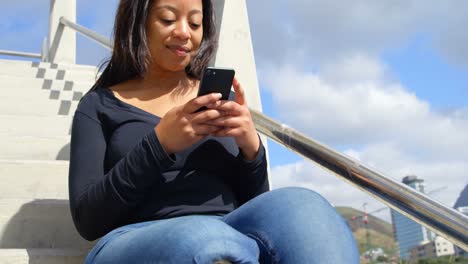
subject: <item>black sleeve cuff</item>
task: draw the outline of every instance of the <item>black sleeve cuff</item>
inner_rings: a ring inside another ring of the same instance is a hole
[[[265,155],[265,148],[260,138],[260,144],[258,152],[256,156],[253,160],[247,160],[242,153],[242,152],[239,148],[239,153],[237,157],[246,167],[255,167],[261,164],[266,159]]]
[[[158,138],[155,132],[153,131],[146,136],[146,140],[148,143],[155,161],[159,164],[161,169],[165,169],[170,167],[171,166],[175,163],[175,155],[168,155],[160,143]]]

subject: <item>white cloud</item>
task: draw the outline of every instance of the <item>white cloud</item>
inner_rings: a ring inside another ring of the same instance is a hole
[[[431,29],[432,37],[434,44],[450,62],[455,63],[465,68],[465,70],[468,69],[468,33],[464,28],[468,22],[468,18],[463,11],[468,9],[468,2],[466,1],[448,0],[450,1],[438,1],[430,4],[432,12],[426,20],[427,27]]]
[[[379,1],[357,0],[344,1],[334,0],[325,1],[321,0],[300,0],[278,1],[257,0],[247,2],[248,6],[253,35],[254,44],[257,59],[260,64],[270,63],[281,64],[287,61],[294,61],[298,64],[316,65],[331,60],[357,53],[377,54],[386,49],[401,46],[416,34],[428,35],[434,45],[451,61],[456,61],[458,64],[468,66],[468,32],[464,29],[464,25],[468,24],[468,19],[463,10],[468,10],[468,2],[454,0],[440,1],[429,4],[422,0],[385,0]]]
[[[386,77],[385,68],[380,62],[375,59],[359,55],[334,64],[329,64],[324,67],[324,72],[310,73],[304,73],[292,66],[285,66],[279,69],[263,71],[260,79],[270,90],[277,109],[281,109],[280,118],[287,124],[329,144],[338,145],[350,145],[386,142],[392,142],[405,151],[416,153],[422,158],[442,160],[449,159],[456,155],[468,157],[468,149],[460,146],[468,146],[468,123],[466,119],[460,117],[464,111],[456,111],[452,114],[446,115],[431,110],[430,105],[426,102],[421,100],[414,94],[397,82]]]

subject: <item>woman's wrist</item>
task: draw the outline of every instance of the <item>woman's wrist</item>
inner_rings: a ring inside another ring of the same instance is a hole
[[[240,147],[240,149],[244,158],[245,159],[249,161],[253,160],[256,158],[260,148],[260,141],[258,137],[258,135],[255,135],[256,140],[254,140],[254,142],[248,146],[242,147]]]
[[[154,127],[154,132],[158,138],[160,144],[162,148],[165,152],[166,154],[170,156],[172,154],[168,149],[168,148],[165,143],[165,140],[162,134],[159,130],[159,123],[158,125]]]

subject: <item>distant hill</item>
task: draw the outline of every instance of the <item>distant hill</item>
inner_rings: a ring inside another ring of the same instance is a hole
[[[378,218],[368,214],[368,225],[370,237],[370,240],[372,248],[380,247],[389,255],[397,255],[396,252],[397,247],[393,237],[393,229],[391,224]],[[348,223],[350,227],[357,242],[359,248],[359,252],[362,253],[368,250],[365,226],[362,218],[363,212],[350,207],[336,207],[337,210],[343,217]]]

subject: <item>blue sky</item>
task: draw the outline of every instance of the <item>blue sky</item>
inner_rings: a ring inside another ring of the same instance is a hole
[[[419,98],[429,101],[432,106],[441,110],[468,106],[468,88],[467,68],[460,65],[453,65],[447,62],[431,45],[427,38],[418,38],[410,40],[404,48],[389,51],[383,55],[384,59],[396,73],[400,82],[416,93]]]
[[[408,174],[415,174],[425,179],[428,190],[448,186],[437,194],[433,197],[450,206],[468,181],[468,32],[465,30],[468,20],[462,11],[468,9],[468,2],[449,0],[432,3],[429,7],[424,0],[384,0],[380,1],[358,0],[342,1],[334,0],[286,1],[248,0],[247,4],[264,112],[316,139],[362,161],[399,180]],[[383,205],[280,146],[270,142],[269,147],[273,187],[302,186],[318,191],[334,204],[361,208],[366,201],[370,210],[379,208]],[[2,1],[0,12],[0,49],[40,53],[42,40],[48,33],[48,1],[36,0],[18,0],[14,1]],[[110,38],[116,0],[95,1],[77,0],[77,22]],[[96,65],[108,56],[108,51],[79,35],[77,42],[77,63]],[[388,220],[388,211],[378,215]]]

